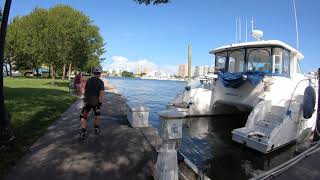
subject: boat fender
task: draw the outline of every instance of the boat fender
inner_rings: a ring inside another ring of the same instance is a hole
[[[312,86],[308,86],[305,90],[304,92],[303,105],[303,116],[306,120],[307,119],[311,118],[313,113],[314,113],[316,100],[316,94],[315,90]]]
[[[190,91],[191,90],[191,86],[189,85],[185,87],[186,92],[187,91]]]

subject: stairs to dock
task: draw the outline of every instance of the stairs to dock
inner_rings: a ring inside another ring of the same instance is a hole
[[[266,154],[267,153],[286,144],[290,142],[296,138],[295,133],[296,123],[293,121],[288,121],[287,110],[286,106],[273,105],[265,103],[257,106],[255,110],[251,112],[250,116],[248,118],[246,126],[241,128],[235,129],[232,132],[232,139],[237,142],[245,145]]]
[[[252,129],[252,131],[257,132],[260,134],[263,134],[266,135],[264,136],[269,138],[274,129],[280,126],[283,122],[283,120],[286,114],[286,108],[282,106],[272,106],[270,111],[266,113],[263,119],[261,120],[256,120]]]

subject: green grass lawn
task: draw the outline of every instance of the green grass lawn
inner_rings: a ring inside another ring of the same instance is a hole
[[[52,87],[50,79],[13,78],[4,78],[4,90],[5,104],[11,117],[11,122],[16,135],[16,141],[12,148],[4,148],[0,150],[0,179],[8,172],[9,168],[13,166],[17,160],[23,156],[27,152],[29,148],[37,139],[43,135],[49,125],[57,119],[76,99],[75,97],[71,96],[68,90],[68,85],[69,81],[56,80],[56,85]]]

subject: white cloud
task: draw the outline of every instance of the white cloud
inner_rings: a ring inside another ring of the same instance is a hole
[[[147,59],[145,59],[133,61],[128,60],[128,58],[121,56],[113,56],[112,58],[111,56],[112,62],[108,63],[103,65],[103,69],[106,70],[110,69],[117,70],[127,70],[135,72],[135,71],[139,66],[143,72],[143,68],[147,68],[151,71],[156,71],[160,70],[169,73],[176,73],[177,71],[178,66],[159,66],[157,65],[153,62]]]

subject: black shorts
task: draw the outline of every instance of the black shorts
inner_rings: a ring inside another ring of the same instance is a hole
[[[83,108],[81,113],[80,118],[87,118],[88,115],[91,109],[93,109],[94,115],[96,116],[100,116],[100,112],[101,108],[99,105],[95,105],[85,104],[84,108]]]

